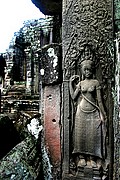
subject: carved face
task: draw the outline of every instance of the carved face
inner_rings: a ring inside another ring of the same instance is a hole
[[[92,68],[90,64],[86,64],[82,66],[82,74],[83,74],[85,78],[91,78],[92,74]]]

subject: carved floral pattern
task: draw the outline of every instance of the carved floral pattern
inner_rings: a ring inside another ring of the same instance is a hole
[[[90,1],[80,0],[70,1],[70,0],[65,3],[67,4],[64,12],[63,13],[63,24],[65,29],[64,30],[63,34],[64,52],[64,68],[65,78],[69,78],[71,74],[71,69],[75,69],[75,64],[78,63],[78,59],[81,53],[81,52],[86,44],[90,46],[95,52],[95,56],[97,60],[98,63],[99,61],[101,66],[102,72],[102,80],[108,78],[112,75],[110,71],[113,64],[113,60],[112,56],[113,52],[112,37],[112,25],[111,6],[112,8],[110,1],[103,1],[105,0],[97,1]]]

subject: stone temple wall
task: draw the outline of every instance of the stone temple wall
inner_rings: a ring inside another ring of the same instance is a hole
[[[83,61],[86,57],[86,54],[81,54],[86,51],[86,46],[88,49],[87,56],[92,56],[94,60],[95,64],[96,71],[95,73],[96,77],[99,81],[103,90],[102,93],[103,100],[107,114],[108,120],[108,158],[110,162],[109,171],[109,179],[112,179],[113,171],[112,173],[113,167],[113,156],[112,158],[113,150],[113,105],[112,88],[114,84],[114,57],[113,34],[113,25],[112,16],[113,18],[112,9],[112,2],[109,0],[105,1],[97,0],[92,1],[80,0],[76,1],[68,0],[63,0],[63,28],[62,30],[63,34],[62,38],[63,42],[63,132],[64,136],[63,153],[64,160],[63,161],[63,174],[69,174],[69,169],[70,153],[71,155],[70,148],[71,143],[70,136],[70,131],[71,119],[72,119],[70,111],[69,85],[69,79],[72,75],[77,74],[81,76],[81,72],[79,70],[81,61]]]
[[[119,179],[120,177],[120,146],[119,148],[120,140],[120,1],[118,0],[114,0],[114,18],[113,20],[114,24],[114,28],[115,50],[115,84],[114,101],[114,179]]]
[[[115,79],[115,83],[114,100],[114,179],[119,179],[120,177],[120,146],[119,148],[120,140],[120,33],[118,33],[120,32],[116,33],[115,45],[116,51],[116,58]]]

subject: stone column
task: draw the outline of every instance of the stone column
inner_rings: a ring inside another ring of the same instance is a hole
[[[61,120],[60,116],[61,112],[61,87],[62,79],[61,64],[62,60],[61,55],[61,45],[52,43],[41,48],[40,57],[40,70],[41,74],[40,81],[41,90],[40,88],[41,94],[41,107],[42,117],[44,124],[44,128],[45,146],[50,158],[53,179],[58,179],[60,178],[61,164],[61,151],[60,140]]]
[[[109,179],[112,179],[112,165],[113,154],[112,150],[113,140],[113,125],[112,112],[113,108],[112,95],[112,82],[114,75],[113,67],[114,62],[113,51],[113,42],[112,7],[112,1],[110,0],[104,1],[106,0],[74,0],[76,1],[70,0],[63,0],[63,19],[62,32],[63,32],[62,36],[63,40],[63,112],[63,167],[63,178],[70,177],[74,179],[76,175],[70,176],[71,170],[70,164],[71,158],[71,126],[72,122],[71,111],[71,104],[69,96],[69,79],[71,75],[78,74],[81,76],[81,73],[79,71],[79,67],[83,57],[82,55],[84,51],[84,56],[86,59],[86,54],[92,56],[95,62],[96,66],[96,71],[95,75],[101,84],[103,91],[102,95],[105,107],[107,113],[108,123],[107,136],[108,134],[107,145],[107,160],[108,158],[110,163],[109,166]]]
[[[28,49],[26,49],[26,70],[27,68],[26,77],[26,92],[27,94],[31,94],[31,60],[30,62],[31,57],[30,50]]]
[[[115,109],[114,107],[114,179],[119,179],[119,174],[120,168],[119,163],[120,165],[120,145],[119,147],[120,141],[120,65],[119,67],[120,61],[120,33],[118,33],[120,32],[116,33],[116,41],[115,39],[116,45],[116,63],[115,80],[115,92],[114,105]]]

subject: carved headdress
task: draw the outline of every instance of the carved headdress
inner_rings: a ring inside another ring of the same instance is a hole
[[[80,65],[82,65],[86,63],[88,63],[92,65],[93,63],[94,65],[94,60],[95,56],[94,58],[94,53],[91,47],[87,45],[86,45],[81,53],[80,58]]]
[[[93,69],[93,61],[88,59],[89,60],[85,60],[81,62],[81,67],[83,67],[85,65],[90,65]]]
[[[82,52],[81,52],[79,64],[81,68],[85,65],[87,65],[91,66],[93,73],[93,77],[94,75],[95,71],[94,73],[95,63],[95,55],[94,51],[91,46],[87,45],[85,45]],[[81,78],[84,79],[83,75],[82,74],[81,72]]]

